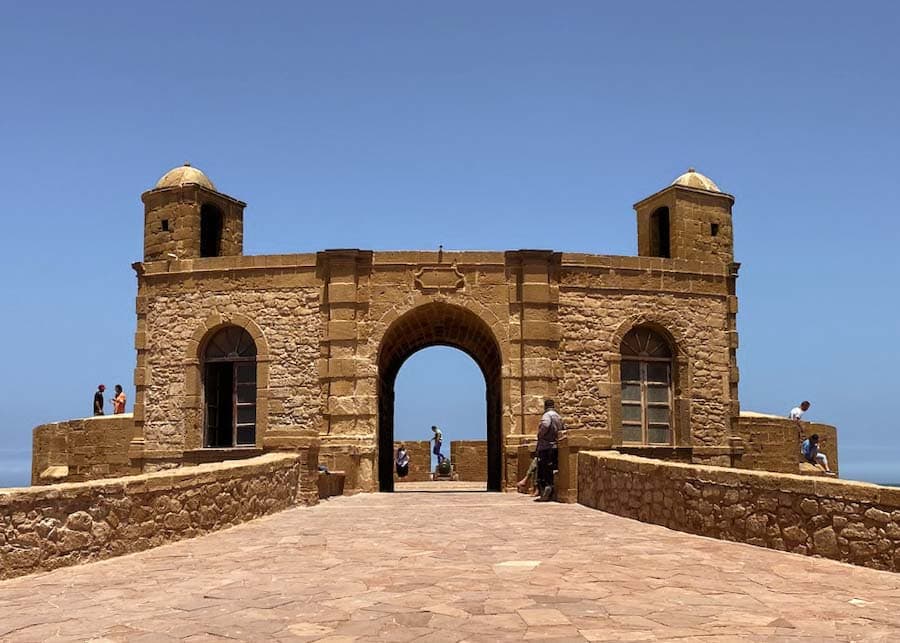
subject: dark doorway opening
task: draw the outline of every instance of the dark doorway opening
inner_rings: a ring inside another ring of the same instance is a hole
[[[241,446],[256,446],[256,413],[257,381],[256,346],[249,334],[244,329],[234,326],[228,326],[217,332],[209,341],[204,352],[203,381],[204,403],[204,446],[208,448],[221,448]]]
[[[231,363],[212,363],[205,366],[206,434],[206,447],[233,447],[233,405],[232,401],[233,381],[233,367]]]
[[[221,211],[213,205],[205,204],[201,207],[200,238],[200,257],[216,257],[221,255],[221,245],[223,226],[223,217]]]

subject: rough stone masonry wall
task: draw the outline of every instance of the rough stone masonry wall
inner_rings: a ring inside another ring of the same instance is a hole
[[[238,314],[251,320],[260,328],[266,340],[271,361],[268,365],[268,389],[263,381],[258,383],[268,402],[268,414],[257,408],[258,444],[262,441],[261,431],[267,424],[273,428],[294,426],[318,430],[321,420],[322,394],[317,363],[321,330],[318,287],[278,287],[279,274],[250,276],[246,281],[210,276],[196,282],[188,282],[186,288],[175,284],[164,290],[147,289],[146,333],[147,337],[144,412],[144,435],[149,451],[177,451],[201,447],[202,411],[198,402],[187,395],[185,362],[190,341],[206,319],[215,314]]]
[[[487,481],[487,444],[485,440],[465,441],[458,440],[451,442],[451,454],[450,459],[454,469],[461,481]]]
[[[317,492],[307,463],[295,454],[269,454],[240,462],[218,463],[121,478],[20,489],[0,490],[0,578],[7,578],[143,550],[166,543],[200,535],[284,509],[296,503],[314,503]]]
[[[561,361],[561,386],[557,405],[570,429],[589,428],[608,434],[612,431],[610,406],[619,400],[618,382],[611,381],[609,353],[618,354],[619,348],[613,336],[634,321],[651,320],[680,339],[690,373],[682,373],[682,396],[690,400],[689,417],[675,419],[676,425],[690,421],[692,446],[721,446],[727,444],[731,411],[729,396],[730,359],[726,318],[727,302],[724,296],[709,296],[701,294],[652,292],[650,284],[593,275],[585,271],[572,271],[565,276],[560,291],[560,321],[562,326]],[[599,289],[617,285],[624,287],[645,287],[647,293]]]
[[[578,467],[578,501],[582,504],[618,515],[664,526],[676,530],[803,554],[819,556],[879,569],[900,571],[900,489],[850,481],[776,473],[751,471],[659,461],[607,452],[580,452]]]
[[[33,436],[31,485],[51,484],[62,481],[72,482],[129,475],[140,473],[130,462],[128,455],[128,445],[131,438],[134,424],[131,413],[118,415],[99,416],[40,425],[34,429]],[[40,477],[50,466],[57,470],[52,477]],[[65,467],[65,473],[58,470]]]
[[[820,449],[827,455],[831,469],[838,473],[837,431],[835,427],[829,425],[803,422],[803,431],[799,430],[795,422],[784,417],[752,413],[742,413],[736,424],[736,435],[743,440],[744,452],[737,464],[740,468],[790,473],[797,473],[800,460],[800,445],[809,434],[816,433],[820,436]]]
[[[401,479],[397,477],[395,468],[394,478],[395,482],[415,482],[431,480],[430,469],[431,452],[430,451],[431,443],[427,441],[403,441],[410,458],[409,474],[405,478]],[[394,453],[395,455],[401,442],[394,442]]]

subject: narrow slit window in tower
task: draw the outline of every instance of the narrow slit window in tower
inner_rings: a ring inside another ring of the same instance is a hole
[[[223,222],[223,218],[220,210],[214,206],[208,204],[204,204],[201,209],[200,242],[200,257],[215,257],[221,255],[221,245]]]
[[[654,211],[650,217],[650,231],[651,255],[654,256],[667,258],[671,257],[670,242],[670,220],[668,207],[661,207]]]

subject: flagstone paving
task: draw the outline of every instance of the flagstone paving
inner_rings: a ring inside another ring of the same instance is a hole
[[[900,575],[682,534],[574,505],[535,502],[518,494],[467,493],[463,484],[458,492],[374,494],[335,498],[312,508],[296,508],[211,535],[111,560],[0,582],[0,638],[5,641],[165,641],[276,640],[339,642],[358,640],[410,641],[567,640],[900,640]]]

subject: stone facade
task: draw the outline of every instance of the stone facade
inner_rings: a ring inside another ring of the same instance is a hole
[[[474,440],[470,441],[456,440],[451,442],[450,459],[454,470],[458,475],[460,481],[487,481],[487,455],[486,442]]]
[[[761,472],[653,460],[610,452],[581,452],[578,466],[578,502],[608,512],[686,532],[802,554],[815,555],[879,569],[900,571],[900,488],[783,473]]]
[[[518,449],[533,440],[545,398],[555,398],[571,430],[565,464],[573,498],[579,449],[619,447],[643,454],[711,464],[733,464],[740,456],[735,279],[738,268],[732,256],[731,209],[734,199],[694,171],[636,205],[639,257],[622,257],[529,250],[483,252],[327,250],[314,254],[243,256],[243,202],[223,194],[196,168],[176,168],[144,195],[145,261],[134,264],[138,279],[134,421],[127,451],[128,467],[146,471],[317,445],[322,463],[346,473],[346,493],[394,488],[394,381],[407,357],[431,345],[450,345],[470,354],[485,375],[487,406],[484,466],[489,490],[512,489],[519,476]],[[667,344],[670,355],[670,440],[665,445],[624,441],[621,372],[623,339],[633,329],[650,329]],[[218,333],[236,326],[252,339],[255,365],[254,440],[210,448],[209,349]],[[36,453],[46,458],[36,434]]]
[[[239,462],[207,464],[189,468],[104,480],[0,491],[0,579],[138,551],[231,526],[297,504],[311,504],[317,501],[315,461],[310,462],[305,451],[301,454],[269,454]]]

